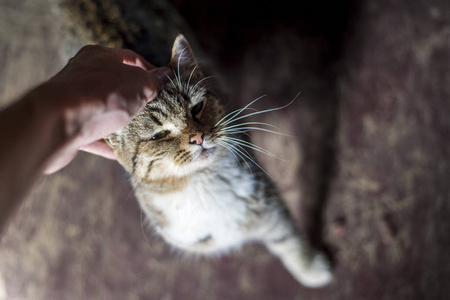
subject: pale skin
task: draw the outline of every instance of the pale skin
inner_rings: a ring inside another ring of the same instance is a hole
[[[56,172],[68,164],[81,149],[111,159],[115,159],[113,152],[106,144],[102,138],[116,131],[125,125],[150,101],[157,95],[159,88],[167,78],[170,71],[166,68],[156,68],[135,53],[129,50],[107,48],[100,46],[86,46],[79,51],[58,74],[34,89],[5,109],[0,112],[0,236],[14,213],[20,205],[35,182],[42,174],[50,174]]]

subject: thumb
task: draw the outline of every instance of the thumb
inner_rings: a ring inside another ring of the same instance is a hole
[[[107,144],[103,139],[101,139],[93,142],[87,145],[85,145],[79,148],[79,150],[81,150],[104,157],[108,159],[115,160],[116,158],[113,151]]]

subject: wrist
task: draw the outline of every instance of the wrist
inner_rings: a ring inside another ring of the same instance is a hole
[[[55,111],[47,109],[43,96],[44,90],[38,87],[10,106],[0,112],[0,157],[0,234],[8,219],[17,208],[35,181],[42,173],[56,149],[60,148],[66,142],[61,130],[61,118]]]
[[[65,123],[62,107],[59,107],[57,99],[61,97],[50,84],[44,83],[44,84],[36,88],[23,98],[23,102],[25,109],[28,113],[30,120],[30,122],[38,131],[46,134],[46,136],[41,135],[41,137],[47,141],[50,149],[56,149],[68,142],[69,138],[64,129]]]
[[[39,143],[41,147],[38,147],[36,155],[39,159],[40,164],[37,166],[41,171],[46,170],[67,146],[74,137],[69,134],[66,129],[67,125],[67,121],[64,114],[63,100],[65,96],[53,84],[45,83],[36,88],[24,97],[21,102],[23,109],[27,116],[27,122],[30,129],[29,135],[30,143],[33,144]]]

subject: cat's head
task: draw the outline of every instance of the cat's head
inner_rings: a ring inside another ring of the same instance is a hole
[[[221,118],[224,111],[218,99],[208,86],[207,80],[197,65],[197,61],[187,40],[180,34],[174,42],[170,66],[174,72],[174,78],[168,81],[162,88],[158,96],[152,101],[128,124],[122,129],[105,139],[113,150],[118,160],[133,177],[145,181],[152,181],[185,176],[210,165],[222,155],[224,150],[217,143],[220,139],[215,130],[214,126]]]

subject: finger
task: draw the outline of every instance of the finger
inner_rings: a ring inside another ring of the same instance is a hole
[[[144,70],[149,71],[155,68],[155,67],[141,56],[131,50],[127,49],[116,49],[107,47],[100,45],[86,45],[81,48],[75,56],[74,58],[79,57],[85,55],[98,55],[101,53],[108,53],[115,57],[119,61],[125,64],[138,67]]]
[[[166,67],[161,68],[155,68],[147,73],[147,82],[148,83],[144,84],[143,93],[146,101],[146,103],[152,100],[156,97],[160,90],[162,86],[168,82],[173,75],[173,71]],[[134,82],[137,84],[139,83],[136,81]]]
[[[157,68],[153,69],[147,73],[151,74],[156,77],[156,78],[159,82],[159,86],[161,86],[168,82],[168,81],[174,77],[174,75],[173,70],[167,67],[160,67],[162,68]]]
[[[153,69],[152,66],[147,65],[144,60],[138,57],[134,58],[134,60],[130,60],[129,58],[123,58],[121,62],[127,65],[138,67],[146,71],[149,71]]]
[[[79,148],[79,150],[80,150],[94,154],[108,159],[115,160],[116,160],[116,158],[113,151],[107,144],[104,140],[98,140],[86,145],[85,145]]]
[[[154,66],[141,56],[134,52],[134,51],[127,49],[111,49],[116,52],[116,55],[118,55],[122,62],[125,64],[138,67],[144,70],[149,71],[155,68],[155,66]]]
[[[44,169],[43,173],[47,175],[52,174],[58,171],[63,168],[71,162],[75,156],[77,152],[78,151],[67,151],[69,152],[62,153],[58,153],[51,158],[50,159]]]
[[[134,115],[139,111],[150,101],[156,97],[163,83],[163,75],[160,75],[157,71],[153,71],[148,72],[136,67],[124,64],[122,67],[122,77],[117,87],[119,94],[124,97],[125,102],[121,102],[124,108],[126,108],[130,113],[130,115]]]

